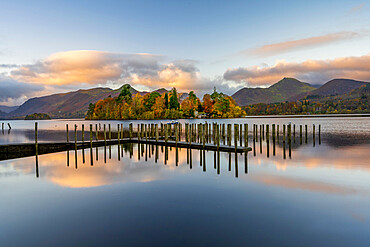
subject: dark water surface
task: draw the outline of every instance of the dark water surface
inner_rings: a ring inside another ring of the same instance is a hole
[[[0,162],[0,246],[222,246],[370,246],[370,118],[315,118],[311,119],[238,119],[217,121],[224,123],[248,123],[251,131],[253,123],[260,124],[296,124],[296,135],[289,152],[287,144],[283,145],[282,138],[274,146],[272,140],[253,143],[250,135],[248,145],[255,149],[247,154],[220,153],[142,145],[123,145],[57,153],[38,156],[38,167],[35,157],[31,157]],[[0,134],[0,143],[33,142],[33,122],[13,121],[11,133]],[[65,140],[64,124],[84,123],[86,127],[91,122],[73,121],[40,121],[41,141]],[[304,137],[301,144],[298,132],[300,123],[309,125],[307,144]],[[312,137],[312,124],[321,125],[321,139],[316,135],[315,143]],[[116,126],[119,121],[104,122]]]

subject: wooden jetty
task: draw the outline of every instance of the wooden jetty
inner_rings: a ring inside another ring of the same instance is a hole
[[[221,128],[219,124],[213,123],[213,129],[212,136],[208,130],[208,126],[211,130],[211,124],[185,124],[185,140],[181,140],[183,132],[182,124],[161,124],[160,128],[157,124],[138,124],[135,133],[132,124],[129,125],[128,137],[124,137],[124,133],[122,124],[117,126],[117,131],[112,133],[110,123],[108,126],[108,133],[106,133],[106,125],[104,124],[103,129],[104,139],[99,141],[97,126],[96,124],[95,140],[93,140],[93,125],[90,125],[90,139],[85,142],[84,133],[84,125],[82,125],[82,141],[77,141],[77,125],[74,126],[74,141],[70,143],[68,123],[66,126],[66,142],[38,143],[38,126],[36,121],[35,126],[35,143],[28,143],[0,145],[0,160],[4,160],[44,154],[71,150],[75,150],[95,147],[106,146],[128,143],[136,143],[183,148],[224,152],[244,153],[253,150],[247,146],[247,141],[242,147],[242,128],[239,129],[239,125],[235,125],[233,140],[237,140],[240,135],[240,147],[236,142],[233,147],[230,142],[225,146],[225,134],[223,134],[225,127]],[[228,126],[228,134],[227,138],[231,140],[231,123]],[[246,140],[248,135],[248,129],[246,124],[244,136]],[[221,145],[221,137],[224,141],[224,145]]]
[[[66,124],[66,142],[39,143],[38,138],[38,125],[36,121],[35,126],[35,143],[10,144],[0,145],[0,160],[5,160],[50,153],[104,146],[118,145],[128,143],[135,143],[164,146],[222,152],[245,153],[252,150],[248,145],[248,138],[249,130],[247,124],[235,124],[233,129],[231,124],[205,123],[194,124],[188,123],[183,124],[179,123],[171,124],[138,124],[134,127],[130,122],[128,129],[124,130],[123,124],[118,124],[116,130],[112,131],[111,124],[101,126],[95,123],[95,132],[92,124],[86,130],[82,124],[82,131],[80,140],[77,140],[77,125],[74,125],[74,136],[74,141],[70,139],[68,124]],[[269,143],[271,134],[272,142],[275,146],[275,136],[278,144],[279,142],[279,125],[271,124],[261,125],[253,124],[251,132],[252,136],[254,156],[256,152],[255,143],[259,141],[260,151],[262,154],[262,141],[266,139],[267,143]],[[287,142],[289,149],[289,158],[291,155],[290,151],[292,140],[292,135],[295,144],[295,125],[287,124],[283,124],[281,133],[284,147]],[[302,144],[303,128],[300,124],[299,133],[300,144]],[[305,143],[307,143],[308,129],[306,124],[304,130]],[[318,130],[319,144],[321,144],[321,126],[318,124]],[[315,145],[315,140],[316,130],[314,124],[312,133],[313,137],[313,145]],[[89,138],[85,138],[85,133],[89,134]],[[267,153],[269,156],[269,145],[267,147]],[[275,156],[275,147],[273,147],[273,153]]]

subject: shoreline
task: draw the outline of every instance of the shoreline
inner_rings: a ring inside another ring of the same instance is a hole
[[[325,115],[325,114],[302,115],[253,115],[245,116],[237,118],[192,118],[194,119],[187,118],[183,118],[177,120],[202,120],[200,119],[206,120],[229,119],[234,119],[257,118],[321,118],[348,117],[370,117],[370,113],[365,113],[361,114],[329,114]],[[85,121],[83,120],[90,121],[170,121],[174,119],[151,119],[153,120],[147,119],[129,119],[125,120],[117,119],[99,119],[87,120],[83,118],[69,119],[71,118],[53,118],[51,119],[35,120],[13,119],[0,119],[0,121],[15,121],[19,120],[23,121],[37,121],[60,120],[64,120]]]

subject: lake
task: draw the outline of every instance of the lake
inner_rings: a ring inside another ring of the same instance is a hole
[[[181,149],[140,144],[129,144],[55,153],[38,156],[38,167],[34,157],[0,161],[0,246],[208,246],[369,246],[370,237],[370,122],[368,117],[335,117],[331,118],[256,118],[208,120],[179,120],[193,123],[208,122],[249,124],[249,145],[254,149],[246,155],[230,153]],[[72,125],[77,124],[80,131],[83,123],[88,130],[90,124],[111,124],[114,131],[121,122],[127,128],[129,123],[158,123],[162,121],[110,121],[51,120],[39,122],[39,142],[66,141],[65,124],[69,124],[71,141],[74,137]],[[280,124],[280,136],[282,125],[291,123],[296,125],[296,134],[292,141],[291,151],[281,140],[273,145],[272,139],[252,143],[252,124]],[[12,130],[6,129],[0,133],[0,144],[34,142],[34,121],[2,121],[11,124]],[[300,124],[308,124],[308,139],[300,142],[299,129]],[[312,124],[321,126],[321,137],[312,138]]]

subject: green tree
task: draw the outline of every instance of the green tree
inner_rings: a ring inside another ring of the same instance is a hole
[[[165,93],[164,99],[165,103],[165,108],[168,109],[169,105],[168,93]]]
[[[171,92],[171,95],[169,103],[169,109],[173,109],[178,110],[179,108],[179,103],[178,101],[176,88],[173,88]]]
[[[132,101],[132,95],[130,89],[131,88],[130,85],[126,84],[127,85],[124,85],[117,99],[117,102],[122,103],[122,102],[124,99],[126,103],[130,104]]]

